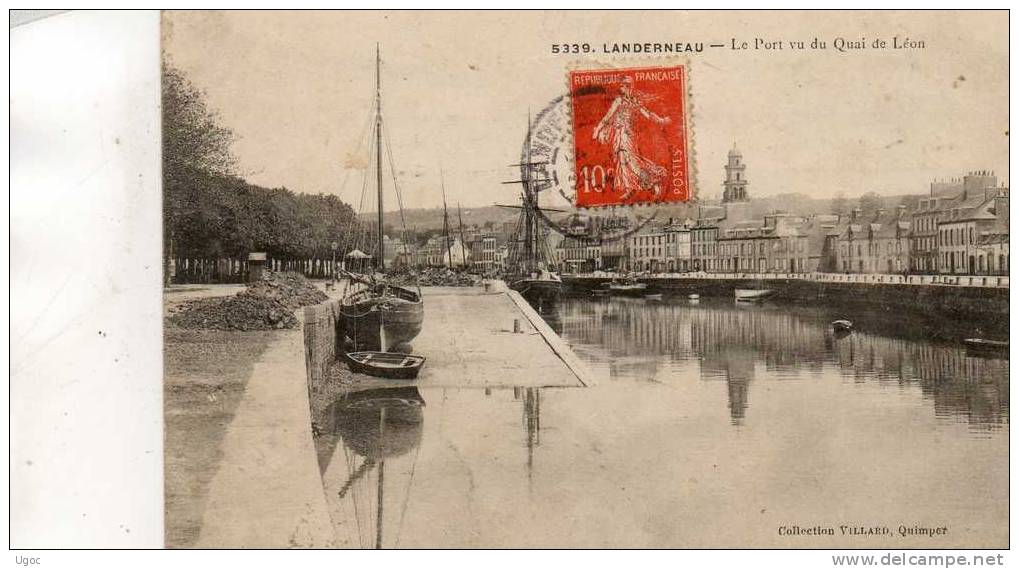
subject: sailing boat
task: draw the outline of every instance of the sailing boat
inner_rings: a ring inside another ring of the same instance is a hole
[[[410,341],[420,333],[424,315],[423,304],[420,291],[393,284],[386,278],[385,261],[382,155],[382,130],[380,56],[377,46],[376,55],[376,87],[374,127],[377,206],[377,268],[379,274],[363,275],[347,273],[350,279],[364,286],[348,288],[353,291],[343,299],[340,306],[341,323],[346,336],[353,340],[355,351],[389,351]],[[395,177],[394,173],[394,189],[398,193],[399,189],[395,187]]]
[[[524,163],[520,165],[522,173],[521,180],[506,183],[519,183],[523,184],[522,206],[500,206],[520,209],[521,213],[511,245],[508,263],[510,268],[507,277],[510,288],[517,291],[532,304],[540,306],[547,302],[556,302],[561,294],[562,282],[559,276],[551,270],[551,261],[553,257],[546,241],[539,211],[562,211],[548,208],[540,208],[538,202],[538,190],[532,185],[531,170],[534,166],[544,164],[531,162],[529,152],[531,131],[529,122],[526,147],[528,151]]]

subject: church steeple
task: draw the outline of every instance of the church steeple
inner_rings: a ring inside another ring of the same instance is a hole
[[[728,161],[725,167],[726,176],[723,185],[724,190],[722,202],[727,203],[744,201],[748,201],[747,190],[747,182],[745,174],[746,167],[743,162],[742,155],[734,143],[732,148],[728,153]]]

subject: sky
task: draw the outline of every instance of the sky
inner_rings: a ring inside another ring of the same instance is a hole
[[[513,202],[517,191],[501,182],[519,177],[510,165],[518,162],[529,116],[566,92],[568,69],[687,64],[690,77],[690,133],[695,161],[694,190],[709,200],[720,195],[727,152],[735,143],[744,154],[751,197],[798,192],[821,198],[843,195],[925,193],[932,179],[960,176],[971,170],[992,170],[1008,183],[1008,18],[1005,12],[514,12],[169,12],[164,14],[163,47],[166,56],[206,93],[207,101],[236,136],[233,147],[240,175],[252,183],[310,193],[332,193],[358,206],[367,154],[357,148],[374,94],[374,49],[381,44],[383,109],[405,207],[441,207],[440,170],[449,203],[471,207]],[[682,56],[602,53],[604,43],[703,42],[704,52]],[[588,42],[595,54],[553,55],[552,43]],[[883,39],[890,45],[894,37],[924,41],[924,49],[873,49],[873,41]],[[834,50],[835,38],[865,44],[865,49]],[[783,49],[754,49],[755,40],[783,41]],[[793,39],[806,42],[806,50],[790,49]],[[815,38],[826,43],[825,50],[809,48]],[[744,41],[750,49],[733,50]]]

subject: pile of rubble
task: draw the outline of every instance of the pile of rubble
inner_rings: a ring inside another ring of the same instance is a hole
[[[250,331],[294,328],[299,323],[293,312],[299,307],[317,304],[328,299],[327,295],[316,288],[299,273],[266,273],[261,280],[248,286],[245,290],[232,297],[193,300],[180,305],[169,318],[175,325],[189,329],[204,329]]]
[[[292,310],[300,307],[314,305],[328,300],[328,296],[313,285],[302,274],[291,272],[283,273],[265,273],[262,279],[255,283],[249,284],[246,290],[237,294],[241,296],[245,296],[275,300]]]
[[[447,268],[426,268],[414,273],[393,274],[389,276],[392,282],[402,285],[439,286],[473,286],[480,283],[481,277],[477,275],[454,271]]]
[[[177,313],[170,316],[171,322],[183,328],[190,329],[234,330],[241,331],[287,329],[296,327],[298,322],[292,311],[276,300],[251,296],[246,296],[242,293],[232,297],[200,299],[188,302],[181,306]]]

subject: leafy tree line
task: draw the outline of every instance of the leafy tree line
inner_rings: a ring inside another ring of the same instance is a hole
[[[274,258],[328,258],[332,253],[331,244],[337,241],[342,251],[359,241],[352,236],[352,228],[358,225],[352,208],[335,196],[296,193],[284,188],[265,188],[250,184],[235,174],[235,160],[230,149],[234,136],[230,130],[222,125],[220,117],[206,103],[204,95],[170,61],[164,61],[162,80],[162,107],[164,207],[164,256],[201,258],[242,257],[253,251],[264,251]]]
[[[193,168],[182,168],[165,185],[164,207],[171,243],[175,256],[212,258],[244,256],[253,251],[264,251],[277,258],[328,258],[331,254],[331,243],[336,242],[345,249],[355,241],[350,229],[355,217],[351,207],[332,195],[313,195],[296,193],[283,188],[272,189],[252,185],[235,176],[216,174]]]

